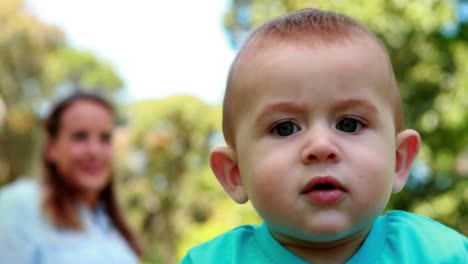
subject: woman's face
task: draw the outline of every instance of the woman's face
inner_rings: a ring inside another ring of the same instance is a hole
[[[113,152],[112,141],[112,135],[114,124],[113,116],[110,110],[98,103],[90,100],[79,100],[72,103],[62,114],[60,121],[58,134],[56,138],[49,139],[47,154],[47,158],[56,164],[59,173],[65,181],[79,191],[97,195],[102,191],[105,186],[109,183],[111,176]]]

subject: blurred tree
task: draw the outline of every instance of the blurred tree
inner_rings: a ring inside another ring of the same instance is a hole
[[[99,60],[93,53],[86,51],[81,51],[65,46],[64,46],[47,55],[45,60],[44,75],[44,82],[46,87],[56,87],[57,85],[64,84],[72,87],[88,89],[97,89],[111,98],[123,85],[123,82],[109,63]]]
[[[16,0],[0,1],[0,101],[3,106],[3,114],[0,118],[0,185],[12,180],[19,175],[24,173],[28,170],[33,153],[31,147],[36,140],[37,134],[31,132],[37,125],[30,106],[41,93],[40,81],[43,69],[42,62],[47,53],[51,52],[63,43],[63,34],[56,28],[42,24],[24,11],[22,1]]]
[[[185,230],[194,223],[205,222],[210,216],[213,203],[209,202],[216,193],[216,179],[212,176],[209,166],[208,158],[211,147],[222,139],[220,132],[221,117],[219,108],[208,105],[195,98],[187,96],[176,96],[161,100],[151,100],[134,103],[125,107],[130,137],[126,151],[130,156],[121,158],[130,162],[122,168],[116,171],[126,174],[120,176],[127,179],[121,191],[127,201],[128,211],[133,225],[137,226],[143,236],[148,247],[148,260],[152,263],[177,263],[177,247]]]
[[[117,89],[122,87],[122,82],[109,64],[100,61],[90,53],[71,49],[66,43],[63,32],[56,27],[42,23],[28,11],[22,0],[1,0],[0,5],[0,186],[13,180],[19,176],[31,173],[34,158],[37,156],[36,146],[40,135],[40,114],[46,109],[50,98],[57,94],[57,90],[63,91],[75,87],[79,87],[87,89],[99,89],[110,95]]]
[[[239,46],[252,28],[267,19],[289,12],[309,7],[314,7],[342,12],[358,19],[369,27],[383,41],[390,55],[403,97],[405,116],[405,125],[417,129],[422,136],[423,144],[419,158],[421,162],[418,170],[413,171],[407,189],[392,198],[390,207],[407,210],[416,210],[456,228],[468,235],[468,228],[459,223],[468,223],[468,199],[466,189],[454,188],[458,183],[465,187],[468,176],[467,168],[457,164],[468,164],[468,138],[468,96],[468,28],[468,1],[429,0],[425,1],[395,0],[320,1],[314,0],[232,0],[229,8],[225,14],[224,23],[228,33],[228,37],[235,48]],[[418,210],[442,196],[453,205],[450,213],[442,214],[429,210]]]

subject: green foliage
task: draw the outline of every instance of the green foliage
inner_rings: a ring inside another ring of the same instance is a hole
[[[51,52],[63,43],[63,36],[57,28],[42,24],[38,20],[22,11],[22,1],[0,1],[0,103],[3,107],[3,115],[0,114],[0,185],[12,180],[19,175],[24,174],[30,169],[33,156],[31,149],[36,141],[38,133],[36,129],[38,125],[37,119],[32,111],[32,104],[42,92],[40,81],[43,70],[41,63],[47,53]]]
[[[65,80],[72,83],[73,86],[79,87],[99,89],[108,93],[111,94],[123,86],[123,82],[113,69],[111,64],[100,61],[95,55],[90,52],[76,50],[69,47],[63,47],[48,55],[45,61],[45,78],[47,78],[46,83],[50,86],[56,86],[60,84]]]
[[[38,84],[43,71],[42,62],[45,56],[59,46],[63,44],[63,35],[59,29],[39,22],[35,17],[24,12],[22,1],[16,0],[0,1],[0,86],[1,98],[8,108],[11,103],[16,104],[20,102],[25,104],[39,94],[43,88]]]
[[[177,263],[177,247],[189,228],[194,224],[203,223],[211,216],[214,204],[213,199],[219,197],[220,190],[208,166],[209,151],[213,145],[218,143],[221,120],[219,107],[210,106],[195,98],[187,96],[176,96],[161,100],[151,100],[134,103],[125,107],[128,121],[129,137],[127,152],[129,156],[122,158],[126,160],[132,160],[132,155],[140,158],[141,167],[128,170],[129,175],[126,185],[139,185],[139,187],[127,188],[122,190],[128,202],[129,210],[135,209],[131,216],[133,225],[139,230],[143,236],[150,254],[146,257],[151,261],[158,263]]]
[[[307,0],[233,0],[224,20],[233,47],[239,47],[251,29],[266,20],[285,13],[311,7],[342,12],[358,19],[379,37],[386,47],[390,56],[403,98],[405,117],[405,126],[417,129],[422,136],[423,144],[419,160],[429,168],[427,175],[413,173],[409,182],[417,182],[392,198],[390,207],[415,211],[432,217],[468,234],[466,224],[468,205],[466,198],[466,184],[468,177],[468,170],[460,164],[468,164],[467,155],[463,155],[468,149],[468,66],[468,24],[464,21],[459,20],[456,14],[459,2],[442,0],[428,0],[420,1],[398,0],[317,1]],[[437,210],[434,204],[440,205]]]

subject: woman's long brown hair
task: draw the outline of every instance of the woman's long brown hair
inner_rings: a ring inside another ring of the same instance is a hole
[[[50,140],[55,140],[59,135],[61,127],[61,119],[65,111],[74,103],[80,101],[91,101],[99,104],[107,109],[114,115],[114,110],[111,104],[103,97],[95,93],[81,91],[77,91],[70,96],[60,102],[54,106],[45,122],[45,129],[47,140],[42,153],[42,160],[44,172],[43,184],[44,190],[44,195],[42,205],[45,213],[52,223],[59,227],[63,227],[78,230],[82,229],[82,225],[76,205],[75,190],[70,184],[63,180],[55,163],[51,161],[47,158],[46,151],[47,145]],[[124,218],[118,205],[114,188],[114,181],[112,176],[110,181],[100,194],[99,200],[103,202],[106,211],[114,226],[124,238],[128,244],[139,257],[142,257],[143,251],[134,234],[129,227]]]

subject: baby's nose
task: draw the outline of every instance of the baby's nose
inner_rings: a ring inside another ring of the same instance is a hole
[[[338,162],[340,158],[339,150],[335,143],[334,138],[332,131],[328,131],[325,129],[320,129],[320,131],[316,131],[307,135],[306,141],[302,150],[301,157],[304,164],[314,163],[321,162]]]

